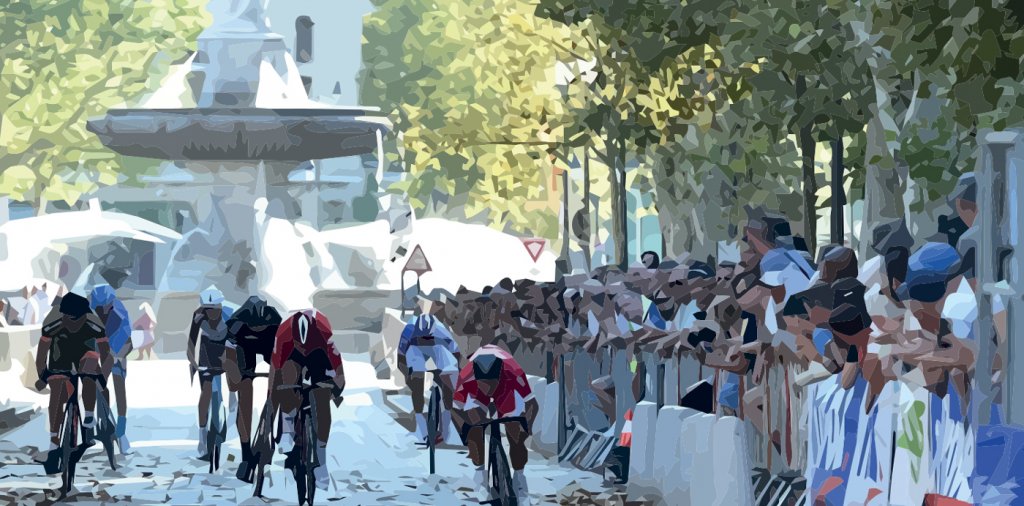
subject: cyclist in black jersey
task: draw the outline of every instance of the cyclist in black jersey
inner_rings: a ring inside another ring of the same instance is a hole
[[[50,386],[50,400],[48,410],[50,434],[50,446],[45,461],[53,461],[59,458],[59,452],[54,451],[58,446],[60,425],[62,421],[62,411],[71,393],[70,374],[77,373],[109,375],[112,364],[112,358],[108,341],[103,324],[89,308],[89,300],[75,293],[67,293],[45,319],[36,357],[36,367],[39,378],[36,387],[40,390],[46,386]],[[94,411],[97,397],[96,384],[90,380],[81,384],[84,408],[83,431],[85,441],[91,441],[91,432],[95,425]]]
[[[282,319],[278,311],[265,300],[257,296],[251,296],[227,321],[227,339],[223,363],[230,390],[238,393],[238,410],[236,422],[242,451],[242,457],[238,471],[238,478],[243,479],[252,463],[253,457],[251,446],[252,410],[253,404],[253,380],[256,376],[256,366],[261,357],[264,362],[269,364],[274,347],[275,336]]]

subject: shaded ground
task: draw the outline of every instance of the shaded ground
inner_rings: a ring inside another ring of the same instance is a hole
[[[193,404],[199,390],[189,384],[186,362],[179,360],[133,362],[129,375],[129,402],[134,406],[129,415],[129,435],[133,440],[133,454],[118,458],[119,469],[111,471],[99,446],[87,452],[79,466],[75,487],[67,501],[82,504],[112,502],[192,504],[283,504],[296,502],[294,483],[279,455],[269,470],[264,500],[251,498],[253,487],[234,478],[239,452],[237,437],[231,429],[222,469],[211,476],[206,463],[194,459],[198,434]],[[383,402],[383,394],[370,366],[361,356],[345,357],[350,386],[341,408],[333,408],[333,430],[328,452],[332,482],[328,492],[317,491],[317,503],[349,505],[390,504],[470,504],[472,469],[463,449],[450,447],[438,452],[438,475],[428,476],[428,454],[412,445],[400,420],[408,424],[408,415]],[[44,446],[47,432],[44,414],[19,428],[0,436],[0,502],[27,504],[50,503],[60,482],[59,476],[44,476],[41,466],[30,462],[36,447]],[[527,472],[534,504],[615,504],[597,475],[561,465],[532,453]]]

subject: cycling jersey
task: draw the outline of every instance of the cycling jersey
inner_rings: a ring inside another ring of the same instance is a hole
[[[227,341],[226,346],[236,350],[236,360],[243,377],[254,377],[259,354],[269,364],[274,348],[276,334],[282,319],[277,310],[258,297],[253,295],[227,321]],[[253,327],[265,327],[257,332]]]
[[[493,402],[497,417],[522,416],[525,403],[534,397],[523,369],[507,351],[494,345],[485,345],[476,351],[459,373],[458,382],[454,396],[454,404],[458,409],[467,410],[479,407],[487,408]],[[502,359],[502,369],[496,389],[490,397],[482,393],[474,376],[473,365],[473,359],[483,354],[492,354]]]
[[[199,307],[193,315],[193,325],[197,327],[200,336],[198,365],[213,372],[218,373],[223,371],[223,357],[227,339],[227,327],[225,319],[230,317],[231,313],[228,307],[222,308],[222,316],[215,322],[211,321],[205,314],[205,307]]]
[[[431,347],[440,345],[452,353],[459,353],[459,348],[451,334],[442,322],[432,315],[422,315],[414,318],[407,324],[401,334],[398,350],[399,355],[406,354],[410,346],[426,346]]]
[[[64,315],[57,311],[52,311],[47,317],[43,324],[41,341],[51,341],[48,357],[48,363],[47,367],[51,372],[66,373],[79,370],[82,359],[88,357],[98,358],[98,343],[107,341],[102,323],[94,313],[88,313],[84,316],[85,320],[80,328],[74,331],[65,324]]]
[[[282,368],[289,359],[307,367],[312,367],[306,360],[316,356],[325,355],[332,371],[338,369],[342,363],[342,357],[331,340],[333,332],[329,321],[325,315],[315,310],[292,313],[278,328],[271,362],[274,368]]]

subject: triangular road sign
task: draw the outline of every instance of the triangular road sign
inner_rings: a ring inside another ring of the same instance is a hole
[[[536,262],[543,251],[546,239],[540,238],[523,238],[521,240],[529,255],[530,255],[534,262]]]
[[[416,245],[409,257],[402,271],[414,271],[419,275],[432,270],[428,261],[420,246]]]

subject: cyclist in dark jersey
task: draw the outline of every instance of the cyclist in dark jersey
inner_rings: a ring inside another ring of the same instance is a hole
[[[227,321],[227,338],[224,361],[224,368],[227,375],[229,389],[238,394],[238,411],[236,420],[242,452],[242,457],[237,476],[243,480],[253,458],[251,448],[251,434],[253,395],[253,380],[256,374],[255,370],[260,356],[269,365],[274,348],[275,336],[282,319],[278,311],[259,296],[251,296]]]
[[[56,311],[51,311],[44,321],[36,358],[36,368],[40,379],[36,384],[37,390],[50,386],[50,401],[48,410],[50,430],[50,446],[46,461],[54,466],[61,453],[55,450],[59,443],[59,432],[63,416],[62,409],[72,392],[68,376],[73,373],[108,374],[113,363],[103,323],[89,308],[89,300],[75,293],[69,293],[62,298]],[[81,385],[84,408],[83,435],[86,441],[92,441],[91,432],[95,425],[94,413],[97,396],[95,382],[85,380]]]
[[[223,361],[228,332],[226,321],[231,315],[231,310],[222,306],[224,295],[214,287],[200,293],[200,306],[193,314],[186,354],[193,372],[200,370],[213,375],[218,375],[224,372]],[[200,434],[198,449],[200,460],[209,459],[209,451],[207,447],[208,433],[207,423],[210,404],[213,394],[212,376],[201,377],[201,391],[198,407],[198,419]],[[197,340],[199,344],[197,360],[196,349]]]
[[[271,360],[273,369],[270,382],[273,404],[275,411],[279,408],[282,414],[280,440],[277,448],[282,453],[289,453],[295,446],[295,420],[302,400],[297,391],[287,389],[279,390],[277,386],[300,384],[303,379],[302,375],[304,368],[309,377],[311,384],[331,382],[331,388],[317,388],[312,392],[311,401],[317,407],[317,453],[321,465],[313,469],[317,488],[326,489],[330,481],[326,466],[326,449],[331,428],[331,412],[329,404],[332,396],[337,400],[345,386],[345,376],[341,354],[331,340],[333,333],[330,323],[325,315],[314,309],[308,309],[291,314],[279,327]]]

